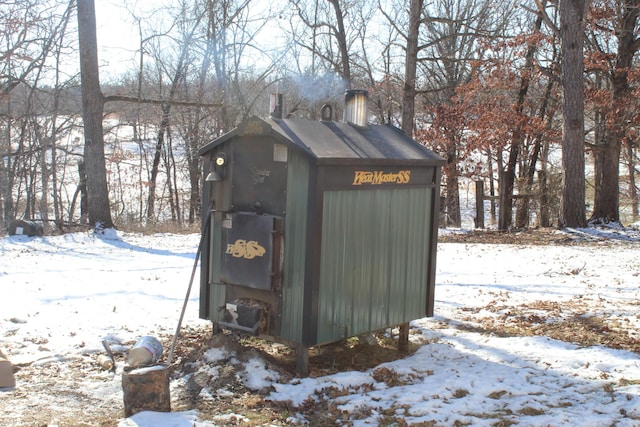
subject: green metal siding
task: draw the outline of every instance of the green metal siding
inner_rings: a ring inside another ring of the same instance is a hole
[[[391,210],[391,245],[393,249],[389,272],[389,285],[397,291],[397,296],[391,291],[388,325],[395,325],[426,316],[428,271],[428,264],[432,258],[430,253],[431,243],[438,236],[432,236],[432,223],[434,190],[430,188],[424,188],[394,194],[398,197],[392,201],[392,206],[404,207]]]
[[[431,234],[431,219],[434,188],[393,188],[358,191],[330,191],[324,193],[322,229],[322,239],[318,332],[318,343],[325,343],[403,323],[424,316],[426,311],[429,253]]]
[[[301,342],[304,307],[303,301],[304,297],[306,246],[310,166],[309,160],[297,151],[289,149],[288,160],[286,213],[285,219],[283,276],[282,291],[282,317],[280,338],[294,342]]]
[[[216,278],[220,278],[221,264],[221,259],[220,255],[222,252],[221,226],[223,213],[219,212],[213,212],[211,219],[211,225],[210,254],[209,275],[209,285],[210,289],[209,300],[209,318],[213,321],[221,320],[222,312],[217,309],[226,304],[226,287],[216,282]]]

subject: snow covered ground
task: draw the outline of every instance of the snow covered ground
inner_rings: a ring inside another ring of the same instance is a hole
[[[290,417],[285,421],[267,422],[262,425],[305,425],[304,405],[326,403],[339,415],[334,424],[355,426],[402,425],[444,426],[461,425],[576,426],[640,426],[640,354],[598,345],[580,346],[538,335],[502,334],[490,327],[523,318],[540,319],[543,326],[594,317],[609,324],[611,332],[622,330],[637,343],[640,323],[640,232],[630,230],[611,230],[608,235],[590,230],[564,230],[568,238],[582,243],[567,245],[527,245],[440,243],[438,247],[435,317],[413,321],[410,340],[421,347],[411,355],[363,372],[351,371],[313,378],[285,379],[256,354],[247,358],[226,347],[209,349],[193,366],[194,372],[172,381],[172,396],[186,386],[191,375],[222,375],[223,365],[243,359],[244,370],[236,374],[248,389],[269,389],[265,401],[290,402]],[[101,342],[106,339],[117,354],[124,354],[140,335],[171,336],[175,330],[191,273],[199,236],[168,234],[146,236],[106,230],[105,234],[79,233],[50,237],[0,237],[0,348],[17,367],[15,388],[0,390],[0,426],[34,425],[34,420],[49,426],[101,425],[92,418],[97,412],[113,414],[112,425],[137,427],[256,425],[237,413],[213,417],[196,409],[166,413],[144,412],[124,419],[120,378],[125,360],[119,357],[116,374],[98,369],[95,356],[105,353]],[[198,287],[197,276],[182,326],[195,329],[209,326],[198,318]],[[213,401],[224,398],[225,389],[202,388],[199,397]],[[543,311],[549,304],[557,309]]]

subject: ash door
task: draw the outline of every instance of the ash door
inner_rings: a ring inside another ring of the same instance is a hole
[[[270,290],[275,287],[276,283],[280,276],[280,263],[282,247],[281,229],[282,219],[271,215],[261,215],[240,212],[226,215],[222,225],[222,244],[221,283],[236,285],[265,290]]]

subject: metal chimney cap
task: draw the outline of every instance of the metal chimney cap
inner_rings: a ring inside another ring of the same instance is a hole
[[[343,117],[344,121],[355,126],[367,127],[368,123],[368,109],[367,105],[368,99],[368,91],[360,89],[345,90],[345,101]]]
[[[368,98],[368,91],[364,89],[347,89],[345,92],[345,99],[348,100],[347,97],[352,97],[360,95]]]

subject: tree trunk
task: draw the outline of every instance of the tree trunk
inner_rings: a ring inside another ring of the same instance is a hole
[[[13,186],[13,176],[10,172],[12,168],[11,166],[13,157],[9,155],[11,149],[12,129],[13,124],[11,117],[11,102],[10,95],[8,95],[7,104],[8,113],[7,111],[5,129],[6,147],[2,146],[0,153],[3,157],[0,157],[0,205],[1,219],[2,223],[0,225],[4,228],[8,227],[11,221],[15,218],[13,198],[12,190]]]
[[[447,154],[447,164],[443,171],[445,176],[446,186],[445,193],[446,219],[445,226],[461,227],[461,219],[459,193],[459,183],[457,165],[457,156],[456,143],[450,142]]]
[[[458,228],[461,228],[461,218],[459,194],[459,182],[457,173],[452,173],[447,180],[446,195],[445,201],[447,208],[447,225]]]
[[[493,155],[490,147],[487,152],[487,164],[489,183],[490,208],[491,220],[495,222],[496,214],[495,191],[495,189],[493,174],[494,169],[493,166]]]
[[[529,43],[527,49],[524,68],[520,81],[520,85],[516,107],[517,119],[519,122],[513,131],[509,154],[509,158],[505,169],[503,182],[500,188],[500,192],[499,205],[500,203],[498,226],[499,230],[506,230],[510,228],[512,224],[513,202],[513,193],[516,174],[516,167],[521,148],[524,142],[525,135],[522,129],[523,124],[522,117],[525,101],[529,90],[531,70],[534,68],[534,57],[538,46],[534,43]],[[534,25],[534,32],[539,32],[543,21],[540,15]],[[543,6],[547,2],[542,2]]]
[[[635,170],[634,143],[629,139],[626,144],[627,152],[627,163],[629,186],[629,196],[631,201],[632,209],[633,220],[635,221],[639,215],[638,196],[637,186],[636,188]]]
[[[619,222],[619,194],[620,190],[619,181],[619,162],[621,150],[620,139],[616,132],[611,130],[607,132],[606,143],[598,146],[593,150],[595,166],[595,188],[594,209],[589,222],[595,224],[614,222]]]
[[[203,16],[199,15],[190,31],[186,36],[180,54],[169,92],[168,103],[161,106],[162,114],[154,155],[149,186],[149,191],[147,211],[147,220],[153,220],[155,213],[155,209],[156,189],[159,166],[164,146],[165,137],[169,138],[171,103],[174,99],[181,79],[184,75],[187,58],[192,39]],[[171,186],[170,180],[167,180],[168,185]]]
[[[88,218],[90,226],[99,226],[105,228],[114,227],[111,217],[106,175],[102,121],[104,98],[100,89],[97,48],[95,9],[94,0],[77,0],[79,49],[82,91],[83,120],[85,141],[84,146],[84,160],[87,178]]]
[[[525,164],[523,173],[524,181],[524,187],[523,189],[524,197],[520,200],[516,214],[516,228],[522,228],[529,225],[531,195],[534,189],[534,181],[536,166],[540,157],[544,152],[543,148],[545,137],[544,133],[542,132],[536,135],[533,148]],[[550,79],[546,88],[542,104],[538,113],[538,117],[542,120],[546,120],[548,130],[552,127],[554,113],[552,109],[547,118],[547,109],[551,98],[554,85],[554,81]]]
[[[159,171],[159,167],[163,149],[165,135],[169,126],[169,117],[171,106],[169,105],[164,105],[161,107],[162,115],[160,126],[158,132],[152,165],[149,186],[149,190],[147,208],[147,219],[150,221],[154,221],[157,178]]]
[[[201,137],[202,115],[202,109],[196,109],[192,128],[188,130],[185,140],[186,145],[185,149],[190,187],[189,209],[188,216],[188,223],[193,224],[200,215],[201,198],[200,193],[201,167],[200,157],[198,154],[198,150]],[[207,41],[206,48],[200,68],[197,90],[197,98],[198,102],[202,102],[204,98],[206,85],[206,79],[212,62],[211,58],[214,50],[214,39],[208,36]],[[212,16],[209,16],[209,22],[212,22]]]
[[[39,134],[37,138],[41,140],[40,147],[41,147],[40,158],[41,180],[40,184],[43,190],[41,193],[39,203],[39,207],[38,211],[43,221],[43,225],[46,229],[48,225],[49,215],[49,197],[50,191],[49,187],[50,183],[50,178],[49,167],[47,163],[47,156],[48,146],[46,140],[54,141],[55,135],[50,138],[45,137],[41,139]],[[55,119],[52,124],[52,128],[55,129]],[[52,163],[51,169],[52,171],[55,167]],[[55,133],[55,130],[51,131]]]
[[[87,181],[86,168],[83,161],[78,163],[79,184],[80,202],[80,223],[86,223],[88,218],[88,206],[87,185]],[[73,219],[73,216],[70,214],[70,223]]]
[[[513,194],[515,179],[515,171],[520,148],[520,144],[515,141],[512,141],[509,153],[509,157],[505,169],[502,173],[502,180],[499,190],[499,201],[498,230],[507,230],[512,226],[513,206]]]
[[[177,181],[177,175],[175,159],[173,153],[172,135],[171,137],[170,127],[168,130],[167,137],[166,152],[164,158],[165,167],[167,178],[167,187],[169,195],[169,201],[171,209],[171,215],[172,221],[182,223],[182,219]]]
[[[550,223],[549,207],[547,174],[546,167],[544,167],[538,172],[539,190],[539,201],[540,205],[539,212],[540,217],[539,219],[539,223],[541,227],[549,227],[551,222]]]
[[[52,130],[52,136],[50,150],[50,155],[52,167],[51,174],[51,187],[53,202],[54,217],[55,223],[60,231],[61,229],[63,220],[62,215],[62,209],[60,193],[58,189],[59,187],[57,168],[57,143],[54,137],[56,134],[54,130]],[[55,117],[52,125],[52,129],[56,128]],[[57,91],[56,96],[56,104],[60,94]],[[63,169],[63,173],[66,172],[66,164]],[[57,105],[56,110],[57,112]]]
[[[629,0],[620,2],[621,15],[617,23],[617,51],[615,65],[610,77],[612,92],[612,103],[611,110],[607,119],[607,136],[604,141],[606,145],[598,150],[600,170],[596,175],[596,192],[594,200],[594,208],[589,223],[595,223],[620,222],[619,207],[619,167],[622,144],[632,116],[635,112],[630,110],[629,105],[634,105],[630,100],[631,92],[628,79],[630,70],[633,65],[633,59],[640,46],[635,31],[640,15],[640,0]]]
[[[340,72],[347,85],[346,89],[349,89],[351,84],[350,60],[347,39],[344,23],[344,18],[342,10],[341,11],[339,0],[327,0],[332,4],[336,16],[337,32],[335,36],[339,47],[341,64],[342,69],[336,71]]]
[[[559,221],[559,227],[586,227],[585,188],[584,124],[584,90],[583,57],[585,0],[559,0],[562,67],[562,83],[564,91],[563,104],[562,162],[563,170],[563,185],[561,215]]]
[[[423,0],[411,0],[409,14],[409,25],[407,37],[405,64],[405,71],[402,107],[402,129],[410,138],[413,134],[413,127],[415,111],[416,81],[418,46],[418,41],[420,21],[423,5]]]
[[[504,163],[503,159],[504,153],[502,148],[498,148],[495,158],[496,158],[496,167],[498,179],[498,188],[497,192],[498,200],[498,205],[500,205],[500,191],[504,184],[504,173],[501,172],[504,170]],[[494,188],[494,194],[491,196],[496,197],[495,190]],[[499,222],[499,218],[500,214],[498,211],[498,224]],[[495,214],[494,217],[495,219]]]
[[[78,175],[79,183],[73,195],[72,199],[70,203],[69,212],[69,223],[73,223],[73,220],[75,212],[75,207],[78,197],[80,197],[80,223],[85,223],[86,217],[87,204],[86,199],[86,176],[83,162],[79,160],[78,165]]]

